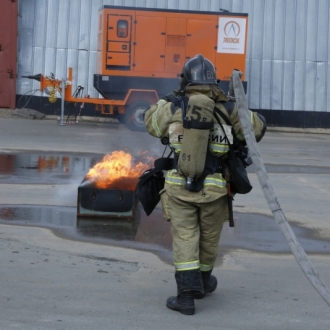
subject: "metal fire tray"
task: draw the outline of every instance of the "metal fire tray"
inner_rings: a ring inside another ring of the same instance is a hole
[[[96,187],[94,183],[86,179],[84,179],[78,189],[77,214],[78,217],[100,217],[117,218],[134,219],[138,201],[136,195],[136,191],[120,189],[101,189]]]

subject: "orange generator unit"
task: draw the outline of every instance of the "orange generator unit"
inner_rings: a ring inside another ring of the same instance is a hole
[[[208,12],[108,6],[104,6],[99,12],[97,72],[94,76],[94,87],[106,100],[118,102],[118,107],[114,104],[112,114],[118,116],[119,121],[125,123],[131,130],[143,130],[143,112],[151,104],[157,102],[159,98],[179,88],[180,74],[184,63],[197,54],[201,54],[215,65],[220,88],[228,92],[229,82],[233,69],[238,69],[244,73],[245,69],[248,20],[248,15],[220,10],[219,12]],[[243,84],[247,88],[242,76]]]
[[[150,104],[156,103],[161,97],[178,89],[180,82],[180,74],[185,62],[196,55],[201,54],[215,65],[220,88],[227,92],[232,71],[238,69],[244,73],[245,69],[248,21],[248,15],[240,13],[231,13],[227,11],[211,12],[184,11],[127,7],[105,6],[99,11],[97,72],[94,76],[94,87],[104,98],[78,97],[78,91],[72,93],[72,68],[68,68],[68,77],[65,83],[64,101],[76,104],[94,104],[97,111],[104,115],[115,117],[122,123],[126,124],[130,130],[141,131],[145,130],[143,119],[143,114]],[[56,96],[56,91],[62,91],[62,81],[51,77],[47,77],[40,74],[32,76],[21,76],[39,81],[41,90],[50,89],[50,96]],[[242,75],[242,81],[246,91],[246,83]]]

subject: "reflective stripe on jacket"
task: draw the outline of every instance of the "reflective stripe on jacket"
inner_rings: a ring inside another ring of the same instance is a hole
[[[172,169],[174,170],[169,170],[166,175],[165,182],[170,185],[184,186],[186,184],[186,180],[184,176],[180,175],[176,169]],[[204,182],[204,186],[212,186],[220,188],[226,188],[226,181],[221,177],[223,176],[219,173],[216,173],[209,175],[205,178]]]

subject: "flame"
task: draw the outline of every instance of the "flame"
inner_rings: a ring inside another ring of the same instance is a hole
[[[118,189],[135,190],[139,177],[149,168],[148,164],[140,162],[133,164],[133,158],[130,154],[123,151],[115,151],[110,154],[103,157],[102,161],[98,163],[87,173],[86,178],[94,182],[97,188],[104,189]]]

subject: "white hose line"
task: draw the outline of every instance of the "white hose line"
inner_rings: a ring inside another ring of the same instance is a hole
[[[298,241],[287,220],[283,212],[273,189],[260,154],[248,113],[248,106],[245,94],[241,80],[240,81],[241,72],[235,70],[232,75],[234,91],[240,119],[242,125],[243,131],[250,155],[253,161],[262,190],[275,219],[288,243],[297,262],[310,282],[330,307],[330,291],[321,278]]]

